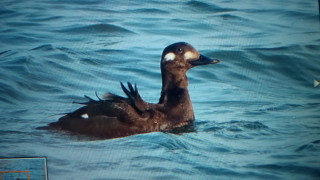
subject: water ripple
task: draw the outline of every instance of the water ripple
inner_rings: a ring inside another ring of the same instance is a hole
[[[185,4],[190,7],[189,8],[197,11],[198,12],[220,12],[233,11],[236,9],[228,8],[223,8],[218,6],[218,5],[206,3],[200,1],[192,0],[193,1],[189,1]]]
[[[62,30],[58,30],[58,32],[66,33],[71,34],[91,34],[102,33],[121,34],[128,34],[133,33],[133,32],[127,29],[123,28],[122,27],[110,24],[92,24],[94,25],[90,25],[75,27],[67,27]]]

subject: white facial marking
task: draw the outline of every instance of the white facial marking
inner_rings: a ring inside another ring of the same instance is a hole
[[[88,114],[85,114],[81,115],[81,117],[87,119],[89,117]]]
[[[164,58],[165,61],[171,61],[175,59],[175,54],[171,52],[167,54],[166,54]]]
[[[185,60],[196,59],[198,58],[198,55],[197,54],[190,51],[186,51],[188,52],[184,53],[184,58]]]

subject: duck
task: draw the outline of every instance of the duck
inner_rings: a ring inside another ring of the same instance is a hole
[[[209,58],[201,54],[191,45],[185,42],[177,42],[166,47],[163,51],[161,59],[161,64],[162,88],[160,97],[158,103],[149,103],[143,100],[138,90],[137,85],[129,82],[125,85],[120,81],[120,85],[126,97],[121,96],[111,93],[106,93],[102,99],[97,96],[99,100],[95,100],[87,96],[88,101],[83,103],[78,104],[84,105],[72,112],[64,114],[57,122],[50,123],[49,127],[53,129],[66,131],[83,135],[107,139],[124,137],[132,135],[154,132],[161,132],[176,128],[185,126],[194,122],[195,118],[193,106],[190,97],[188,89],[188,79],[186,75],[188,70],[196,66],[215,64],[221,61],[215,58]]]

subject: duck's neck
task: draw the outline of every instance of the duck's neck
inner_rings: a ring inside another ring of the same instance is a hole
[[[162,69],[162,87],[161,96],[159,102],[160,103],[169,102],[174,100],[175,101],[179,100],[181,98],[185,98],[190,99],[187,87],[188,87],[188,80],[186,76],[186,72],[184,71],[177,71],[173,73],[164,69]],[[175,95],[175,97],[172,97],[168,95]]]
[[[164,104],[167,109],[167,110],[172,117],[178,121],[186,121],[193,120],[194,116],[192,104],[187,87],[188,87],[188,80],[185,72],[180,74],[173,74],[169,72],[166,72],[162,71],[162,89],[161,96],[159,102],[159,104]]]
[[[186,70],[181,70],[172,72],[164,69],[162,71],[162,90],[165,90],[174,88],[187,89],[188,85],[188,79],[186,75]]]

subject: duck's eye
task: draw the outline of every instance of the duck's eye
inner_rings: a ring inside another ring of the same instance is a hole
[[[177,52],[178,50],[178,53],[182,54],[183,53],[183,49],[182,48],[178,48]]]

